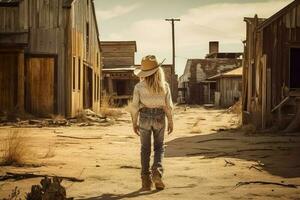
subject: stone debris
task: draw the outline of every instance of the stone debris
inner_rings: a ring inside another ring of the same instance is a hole
[[[114,124],[115,120],[105,116],[105,117],[90,110],[91,109],[86,109],[76,117],[67,119],[60,117],[55,117],[47,119],[43,118],[32,118],[34,117],[26,118],[25,116],[24,120],[19,119],[21,118],[10,119],[3,113],[0,114],[0,126],[11,126],[17,128],[32,128],[53,127],[63,127],[75,125],[82,127],[89,126],[106,126]]]
[[[26,199],[27,200],[70,200],[74,198],[67,198],[66,195],[66,189],[61,185],[62,179],[55,177],[52,179],[45,177],[46,178],[42,179],[40,183],[42,185],[33,185],[31,188],[31,192],[27,194]]]

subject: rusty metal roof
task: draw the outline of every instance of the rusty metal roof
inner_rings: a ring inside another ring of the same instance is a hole
[[[20,2],[20,0],[0,0],[0,3],[16,3]]]
[[[20,0],[0,0],[0,6],[3,7],[11,7],[18,6],[20,2]]]
[[[217,75],[207,78],[207,80],[214,80],[224,77],[242,77],[243,72],[243,68],[241,67],[237,67],[239,68],[236,68],[232,70],[228,71],[224,73],[221,73]]]

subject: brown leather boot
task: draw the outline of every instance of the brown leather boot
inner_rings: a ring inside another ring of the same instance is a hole
[[[142,175],[142,188],[140,188],[144,191],[150,191],[152,187],[152,182],[151,175]]]
[[[165,186],[165,185],[162,180],[162,176],[160,172],[157,170],[153,170],[152,173],[152,179],[154,183],[157,190],[164,190]]]

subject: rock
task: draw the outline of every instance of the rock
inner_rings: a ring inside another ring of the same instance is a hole
[[[74,198],[67,198],[66,195],[66,189],[62,186],[61,185],[62,179],[55,177],[51,180],[50,178],[46,177],[43,179],[42,179],[40,183],[42,185],[33,185],[31,188],[31,192],[27,194],[26,199],[27,200],[70,200]]]

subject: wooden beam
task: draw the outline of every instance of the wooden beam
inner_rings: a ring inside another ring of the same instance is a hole
[[[267,89],[267,70],[266,63],[267,59],[266,55],[264,55],[261,57],[262,69],[262,94],[261,92],[262,98],[262,129],[264,129],[266,128],[267,120],[267,94],[268,96]]]
[[[113,82],[111,78],[108,78],[108,94],[112,94],[113,92]]]
[[[17,100],[18,98],[17,103],[19,112],[24,112],[24,99],[25,89],[24,82],[25,84],[24,76],[25,78],[24,71],[24,66],[25,62],[24,55],[24,51],[18,53],[18,83]]]

